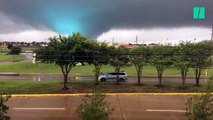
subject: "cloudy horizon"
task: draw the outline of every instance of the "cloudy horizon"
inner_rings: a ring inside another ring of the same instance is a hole
[[[114,37],[114,42],[123,43],[121,42],[134,43],[137,35],[140,43],[160,43],[165,42],[176,43],[182,40],[190,40],[195,41],[206,40],[210,40],[211,36],[211,27],[213,24],[213,7],[211,7],[213,1],[207,0],[206,1],[200,0],[177,0],[133,0],[107,0],[109,1],[101,0],[87,0],[89,1],[81,0],[76,1],[74,0],[30,0],[21,0],[21,2],[17,0],[0,0],[0,41],[44,41],[49,37],[61,34],[70,34],[74,32],[80,32],[90,38],[100,41],[104,41],[111,42]],[[197,6],[201,6],[206,8],[206,19],[202,20],[194,20],[192,16],[193,14],[193,7]]]

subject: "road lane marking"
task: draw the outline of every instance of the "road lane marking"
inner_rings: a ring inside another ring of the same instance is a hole
[[[186,110],[169,110],[155,109],[148,109],[145,111],[150,112],[182,112],[180,113],[184,112],[185,114]]]
[[[67,110],[64,108],[12,108],[15,110]]]

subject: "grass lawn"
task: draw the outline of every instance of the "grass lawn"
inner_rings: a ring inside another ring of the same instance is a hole
[[[138,86],[133,83],[121,83],[121,85],[116,85],[115,82],[100,83],[100,85],[98,86],[94,86],[94,82],[90,81],[91,82],[86,82],[70,81],[68,85],[70,89],[66,91],[61,90],[61,89],[63,85],[62,81],[57,80],[47,81],[39,81],[41,82],[35,81],[30,81],[24,80],[26,81],[20,80],[0,80],[0,92],[11,94],[36,94],[53,93],[89,93],[93,91],[94,89],[100,91],[108,93],[159,93],[168,93],[183,92],[181,93],[188,92],[196,92],[200,91],[203,87],[196,87],[191,84],[186,84],[186,89],[180,89],[181,84],[173,83],[163,83],[164,87],[160,87],[154,86],[157,84],[155,83],[147,82],[142,85],[143,86]]]
[[[58,91],[61,87],[62,86],[60,82],[61,81],[42,81],[42,82],[26,80],[0,80],[0,92],[11,94],[19,94],[23,93],[21,94],[28,93],[49,93],[53,92],[53,93]]]
[[[21,47],[23,51],[32,51],[38,48],[28,47]]]
[[[7,53],[0,53],[0,62],[11,61],[17,61],[22,60],[26,58],[25,55],[7,55]]]
[[[53,64],[45,64],[41,63],[37,64],[33,64],[30,62],[21,62],[17,63],[13,63],[5,65],[0,65],[0,72],[11,72],[28,73],[61,73],[61,71],[60,67]],[[94,69],[93,65],[86,65],[84,66],[77,66],[72,69],[70,73],[94,74]],[[150,66],[145,66],[143,71],[143,75],[151,75],[156,76],[157,74],[156,70],[154,67]],[[180,75],[180,74],[179,70],[173,69],[167,69],[164,74],[165,76],[174,75]],[[126,71],[128,75],[136,75],[135,67],[133,66],[130,67],[122,68],[123,71]],[[109,65],[106,65],[102,67],[101,72],[104,73],[111,71],[114,71],[113,67]],[[208,75],[213,75],[213,70],[211,69],[212,70],[208,70]],[[194,73],[191,69],[189,72],[189,75],[193,75]]]

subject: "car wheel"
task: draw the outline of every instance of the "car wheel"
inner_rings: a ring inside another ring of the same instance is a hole
[[[120,82],[124,82],[124,79],[122,78],[119,79]]]
[[[107,80],[105,78],[101,78],[101,82],[105,82]]]

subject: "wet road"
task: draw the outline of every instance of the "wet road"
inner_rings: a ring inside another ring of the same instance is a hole
[[[52,80],[63,80],[63,76],[60,74],[33,74],[35,75],[29,74],[21,74],[18,76],[8,76],[2,75],[0,76],[0,80],[31,80],[35,81]],[[93,75],[78,75],[74,74],[69,76],[69,80],[80,81],[88,81],[93,80],[95,79]],[[163,82],[168,82],[181,83],[181,78],[179,77],[164,77],[163,80]],[[144,76],[141,80],[145,82],[156,82],[158,81],[157,77]],[[137,82],[137,77],[135,76],[129,76],[128,78],[128,82]],[[187,80],[186,78],[186,83],[195,83],[195,79],[191,77],[190,76]],[[201,84],[206,83],[207,83],[208,80],[205,78],[203,78],[200,80]]]
[[[29,53],[33,51],[26,51],[25,53],[21,53],[21,54],[26,56],[26,59],[22,61],[23,63],[23,61],[26,62],[32,62],[33,58],[33,53]]]
[[[150,96],[135,95],[131,96],[107,96],[107,100],[115,110],[110,118],[116,120],[186,120],[185,111],[185,106],[184,104],[189,96]],[[7,103],[10,107],[9,115],[11,116],[12,120],[81,120],[75,112],[77,107],[81,102],[83,96],[76,96],[74,97],[23,97],[11,98],[9,102]]]

